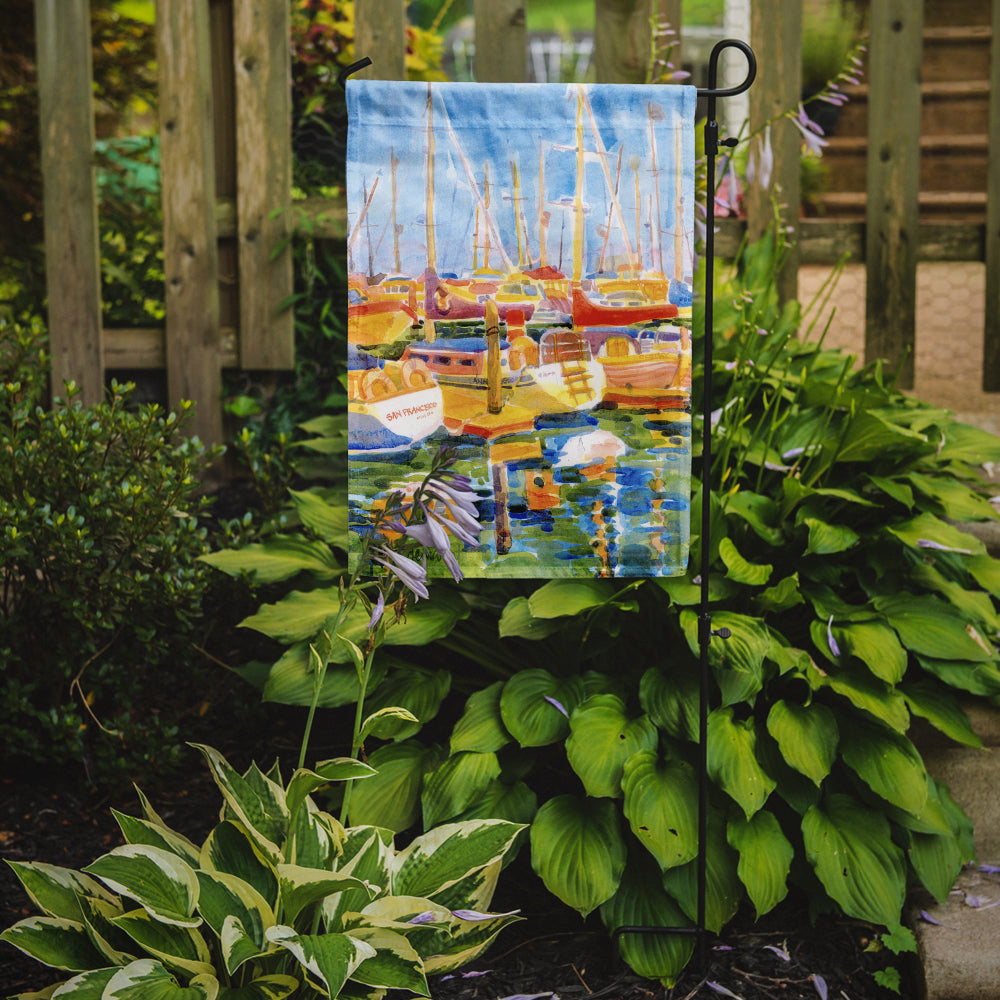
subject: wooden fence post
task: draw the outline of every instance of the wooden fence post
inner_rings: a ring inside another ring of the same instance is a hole
[[[233,8],[233,27],[236,98],[237,225],[240,300],[239,327],[240,365],[246,369],[294,369],[294,316],[290,307],[282,305],[293,292],[290,209],[292,164],[290,122],[291,110],[290,9],[287,0],[257,0],[236,3]],[[275,255],[275,249],[284,241],[285,247]]]
[[[524,0],[474,0],[474,28],[475,50],[474,75],[477,82],[524,82],[527,78],[527,44]]]
[[[916,307],[916,268],[918,248],[921,79],[923,0],[872,0],[870,14],[868,157],[867,161],[866,259],[867,263],[865,360],[886,359],[894,370],[899,367],[901,389],[913,387]]]
[[[367,56],[373,60],[372,66],[358,72],[357,76],[383,80],[406,80],[405,55],[405,31],[406,23],[405,0],[355,0],[355,59]]]
[[[994,0],[992,8],[991,74],[990,87],[986,230],[985,251],[986,275],[984,345],[983,360],[983,390],[990,392],[1000,391],[1000,0]]]
[[[50,352],[52,356],[51,388],[54,395],[63,395],[63,381],[75,381],[80,388],[80,400],[87,405],[99,403],[105,394],[101,324],[100,277],[96,186],[94,162],[93,86],[89,0],[35,0],[41,153],[44,188],[44,220]]]
[[[660,50],[664,47],[653,40],[653,22],[663,20],[669,21],[680,40],[680,0],[595,0],[594,59],[597,81],[603,83],[639,84],[646,82],[649,75],[651,58],[654,48]],[[679,46],[673,57],[674,67],[679,69]]]
[[[766,188],[761,185],[759,172],[747,194],[748,235],[752,241],[761,238],[775,219],[774,202],[778,203],[779,226],[793,230],[790,236],[792,243],[777,281],[779,299],[784,302],[796,298],[798,293],[798,271],[800,262],[799,233],[801,135],[794,123],[781,116],[790,109],[796,108],[801,98],[801,62],[802,6],[799,0],[759,0],[751,6],[751,39],[759,69],[755,84],[749,91],[750,129],[752,134],[777,116],[771,127],[771,141],[773,152],[773,169]],[[751,155],[759,153],[763,136],[753,139]]]
[[[190,430],[206,442],[219,443],[223,437],[220,382],[218,260],[215,189],[209,15],[207,0],[160,0],[157,6],[156,30],[159,83],[162,195],[164,222],[164,265],[166,281],[166,349],[168,398],[171,405],[186,398],[198,404]]]

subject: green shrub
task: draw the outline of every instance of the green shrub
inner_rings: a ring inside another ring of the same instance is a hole
[[[220,820],[201,846],[166,826],[142,795],[143,819],[114,813],[127,841],[79,872],[43,863],[10,863],[40,913],[5,930],[0,938],[54,969],[73,974],[57,992],[65,996],[225,998],[236,1000],[329,997],[380,999],[391,988],[429,997],[426,975],[453,970],[477,957],[517,913],[487,913],[503,860],[522,828],[505,822],[452,824],[397,850],[389,830],[360,826],[347,829],[314,803],[310,795],[329,783],[370,778],[373,769],[352,758],[339,758],[296,770],[285,786],[276,766],[265,774],[255,765],[241,775],[215,750],[201,746],[225,803]]]
[[[45,365],[39,325],[4,324],[0,326],[0,582],[0,670],[3,676],[0,739],[6,757],[59,764],[82,759],[93,775],[115,771],[146,757],[149,765],[163,762],[158,755],[176,753],[176,734],[166,713],[159,714],[159,697],[191,661],[186,639],[196,626],[207,575],[197,558],[207,549],[206,532],[197,522],[204,502],[193,499],[208,455],[202,444],[184,434],[188,404],[176,416],[153,406],[129,408],[130,386],[113,384],[105,402],[83,407],[72,384],[51,409],[43,408]]]

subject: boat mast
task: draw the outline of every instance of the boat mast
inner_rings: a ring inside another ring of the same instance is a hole
[[[674,122],[675,130],[675,167],[674,172],[676,180],[675,201],[674,236],[674,277],[679,282],[685,281],[684,266],[685,261],[684,244],[685,237],[683,219],[683,172],[681,168],[682,160],[682,130],[677,127],[676,113]],[[709,191],[709,198],[714,197],[713,193]]]
[[[583,128],[583,88],[578,84],[578,91],[576,122],[576,178],[574,208],[573,252],[573,283],[578,286],[582,280],[582,268],[584,229],[583,195],[584,173]]]
[[[489,271],[490,265],[491,237],[490,238],[489,219],[490,196],[489,162],[484,162],[484,189],[483,212],[485,216],[484,225],[484,268]]]
[[[538,176],[539,194],[538,201],[539,261],[539,267],[546,267],[546,240],[548,221],[548,214],[544,209],[545,200],[544,177],[544,144],[539,142],[539,163]]]
[[[426,232],[427,267],[436,273],[436,253],[433,218],[434,196],[434,170],[435,140],[433,124],[432,85],[429,81],[427,87],[427,155],[426,178],[426,212],[425,216]]]
[[[399,228],[397,224],[397,183],[396,170],[400,161],[394,154],[394,148],[391,147],[390,154],[391,178],[392,211],[391,222],[393,233],[394,267],[396,275],[401,273],[401,265],[399,243]]]
[[[632,156],[629,164],[633,168],[635,180],[635,221],[636,259],[635,278],[640,277],[642,270],[641,212],[641,199],[639,169],[642,160],[637,156]]]
[[[660,203],[658,168],[656,155],[657,151],[654,121],[664,119],[664,112],[659,105],[649,102],[648,108],[650,131],[651,157],[651,163],[656,205],[656,216],[652,223],[655,229],[658,271],[664,274],[661,221],[662,217]],[[652,249],[654,230],[651,226],[650,238],[652,255]]]

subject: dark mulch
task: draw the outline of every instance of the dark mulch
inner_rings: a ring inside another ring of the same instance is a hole
[[[811,927],[802,902],[788,901],[758,924],[742,913],[719,938],[706,940],[706,969],[689,968],[672,990],[636,976],[617,959],[595,916],[585,922],[546,894],[522,855],[502,876],[494,907],[501,910],[520,908],[526,919],[503,932],[491,949],[468,969],[449,978],[433,977],[430,983],[435,1000],[496,1000],[504,997],[554,994],[564,1000],[685,1000],[726,996],[726,990],[745,1000],[787,1000],[827,995],[832,1000],[885,1000],[892,996],[875,984],[872,973],[892,963],[903,972],[902,996],[917,995],[907,967],[884,952],[865,950],[872,941],[872,930],[859,922],[828,918]],[[124,791],[108,797],[72,781],[72,777],[7,775],[0,780],[0,859],[37,860],[78,869],[122,841],[110,807],[138,815],[135,796]],[[220,799],[204,765],[192,750],[192,766],[149,794],[164,821],[197,840],[205,835],[216,820]],[[0,944],[0,996],[42,987],[61,978],[5,944]],[[31,906],[8,866],[0,865],[0,928],[32,914]],[[246,761],[245,737],[239,742],[220,740],[219,745],[237,764]],[[267,744],[291,748],[291,730]],[[285,720],[277,719],[279,735]]]

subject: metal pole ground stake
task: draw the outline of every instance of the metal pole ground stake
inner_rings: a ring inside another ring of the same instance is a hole
[[[735,146],[736,138],[719,139],[719,127],[716,118],[716,98],[739,95],[749,89],[756,76],[756,59],[749,45],[740,40],[726,39],[714,45],[709,62],[708,88],[698,90],[698,96],[707,98],[707,119],[704,129],[707,174],[706,237],[705,242],[706,272],[704,326],[703,444],[701,461],[702,487],[699,627],[698,632],[700,655],[699,740],[699,793],[698,812],[699,850],[697,862],[697,918],[695,927],[621,926],[612,933],[617,944],[622,934],[696,934],[698,963],[702,972],[706,967],[706,943],[705,910],[707,873],[707,821],[708,789],[707,766],[707,724],[709,685],[708,651],[712,637],[728,638],[729,629],[712,630],[709,596],[711,426],[714,270],[715,188],[715,161],[720,145]],[[716,88],[720,53],[727,48],[738,48],[747,57],[748,71],[745,80],[736,87]]]

